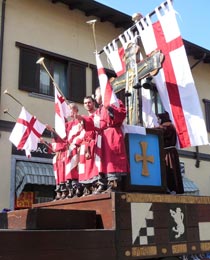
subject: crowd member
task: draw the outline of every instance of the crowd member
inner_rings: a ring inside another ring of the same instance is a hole
[[[83,140],[80,147],[80,153],[79,174],[79,182],[83,184],[84,188],[84,192],[83,195],[86,196],[92,194],[92,193],[94,189],[94,184],[97,180],[98,176],[98,169],[95,162],[95,152],[96,138],[96,134],[95,130],[91,130],[89,131],[85,131],[84,139]],[[89,116],[94,116],[94,114],[96,110],[95,105],[95,100],[90,96],[86,96],[84,99],[84,107],[88,113]]]
[[[83,119],[84,127],[86,131],[95,130],[97,133],[97,143],[95,147],[95,162],[99,167],[99,173],[97,187],[94,193],[96,194],[101,193],[105,191],[114,191],[119,189],[122,174],[128,174],[128,163],[125,146],[123,133],[121,129],[122,124],[126,116],[126,110],[124,105],[119,99],[119,107],[112,105],[108,107],[104,107],[102,104],[102,100],[101,91],[98,87],[95,92],[95,97],[97,104],[98,102],[99,108],[95,112],[93,116],[84,117],[80,117],[80,119]],[[99,163],[99,158],[101,159]]]
[[[176,193],[180,194],[184,193],[183,183],[180,169],[180,165],[179,156],[176,147],[177,137],[176,130],[170,119],[168,112],[164,112],[157,115],[159,124],[159,127],[155,127],[163,132],[164,146],[165,154],[166,172],[166,176],[168,192],[174,194],[172,193]]]

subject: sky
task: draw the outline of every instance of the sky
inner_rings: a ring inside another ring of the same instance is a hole
[[[188,41],[208,50],[210,50],[210,0],[173,0],[173,4],[174,8],[177,13],[177,20],[181,34],[183,39]],[[144,16],[152,12],[157,6],[166,1],[158,0],[96,0],[96,1],[108,6],[119,11],[132,16],[135,13],[139,12]]]

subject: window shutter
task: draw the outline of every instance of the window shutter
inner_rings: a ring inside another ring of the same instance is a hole
[[[39,57],[38,53],[31,50],[25,49],[20,49],[20,56],[19,75],[19,89],[34,92],[39,92],[39,82],[38,78],[39,68],[40,70],[39,65],[36,64],[36,60],[37,61]]]
[[[86,67],[80,64],[72,63],[70,63],[69,87],[69,91],[70,95],[69,100],[77,102],[82,103],[84,98],[86,95]]]

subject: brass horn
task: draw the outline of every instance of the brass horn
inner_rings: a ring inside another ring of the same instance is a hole
[[[17,103],[23,107],[23,104],[11,94],[9,93],[7,89],[4,91],[4,94],[6,94],[16,101]]]
[[[92,29],[94,44],[94,45],[96,53],[97,53],[97,46],[96,37],[95,28],[95,24],[97,21],[97,19],[92,19],[94,20],[90,20],[86,22],[87,24],[91,25]]]
[[[4,114],[7,114],[11,117],[16,121],[16,118],[12,115],[9,113],[9,109],[7,108],[8,109],[4,109],[3,113],[4,111]]]
[[[45,70],[49,76],[53,83],[54,87],[58,88],[57,89],[60,93],[65,99],[66,100],[65,96],[64,95],[59,87],[55,81],[53,77],[47,68],[44,62],[44,57],[42,57],[36,61],[36,64],[38,64],[42,65]]]
[[[44,62],[44,57],[42,57],[36,61],[36,64],[39,64],[43,66],[49,76],[53,82],[55,82],[54,78],[52,76],[46,66]]]

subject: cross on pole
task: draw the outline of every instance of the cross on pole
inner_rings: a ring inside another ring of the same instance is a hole
[[[154,163],[154,156],[147,156],[147,149],[148,143],[146,142],[140,142],[140,144],[142,151],[142,155],[136,154],[135,155],[135,161],[138,162],[142,161],[143,166],[142,167],[142,176],[149,176],[149,173],[147,164],[148,162],[153,163]]]
[[[163,62],[164,56],[160,50],[156,50],[143,60],[137,63],[136,60],[137,60],[136,56],[139,50],[138,45],[131,43],[125,50],[125,56],[126,72],[113,80],[111,82],[114,92],[116,93],[124,89],[125,89],[125,93],[127,109],[127,123],[130,124],[134,124],[134,125],[138,124],[143,125],[142,114],[142,100],[141,91],[140,86],[141,88],[140,80],[146,77],[156,75],[161,67]],[[136,89],[136,93],[134,89]]]
[[[128,73],[126,72],[112,81],[112,86],[115,92],[116,93],[126,88],[126,81],[127,80],[129,85],[128,90],[130,90],[130,87],[135,87],[136,83],[136,79],[137,77],[139,81],[140,80],[148,76],[153,76],[157,74],[159,70],[162,66],[162,61],[163,63],[164,56],[160,50],[159,50],[152,52],[150,56],[149,56],[135,65],[137,65],[137,74],[136,76],[136,71],[134,70],[132,65],[130,65],[131,68]],[[131,54],[131,50],[129,46],[128,51],[130,54],[125,55],[126,59],[127,59],[126,66],[128,69],[129,65],[129,61],[133,60],[128,58]]]

